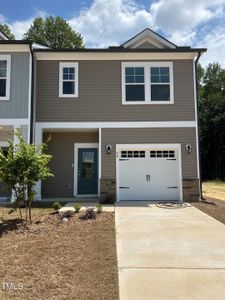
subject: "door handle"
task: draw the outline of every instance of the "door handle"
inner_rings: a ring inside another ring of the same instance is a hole
[[[147,174],[146,177],[146,181],[149,182],[150,182],[151,177],[150,174]]]

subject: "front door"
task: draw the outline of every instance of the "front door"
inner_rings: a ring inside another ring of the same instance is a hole
[[[98,193],[98,149],[96,148],[79,148],[78,151],[78,195],[97,195]]]

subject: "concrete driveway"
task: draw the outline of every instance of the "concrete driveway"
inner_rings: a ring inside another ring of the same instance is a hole
[[[149,300],[153,299],[180,300],[192,299],[207,300],[220,300],[225,299],[225,226],[219,222],[191,206],[173,209],[159,208],[154,204],[132,202],[132,203],[118,203],[115,210],[116,216],[117,246],[119,273],[120,300]]]

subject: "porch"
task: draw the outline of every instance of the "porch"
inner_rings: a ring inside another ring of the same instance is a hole
[[[39,137],[35,142],[38,144],[43,142],[48,144],[47,153],[53,156],[49,166],[54,176],[49,178],[41,183],[40,181],[36,188],[37,200],[47,201],[74,202],[98,202],[98,198],[100,194],[99,182],[100,180],[100,172],[101,154],[99,150],[99,129],[93,128],[43,128]]]

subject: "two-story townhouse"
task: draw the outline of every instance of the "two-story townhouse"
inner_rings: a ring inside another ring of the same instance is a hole
[[[200,193],[199,176],[198,128],[196,81],[196,62],[205,50],[188,47],[179,47],[149,29],[145,30],[118,47],[110,47],[106,49],[35,49],[36,65],[36,110],[35,139],[36,143],[46,141],[50,134],[49,151],[53,156],[50,166],[55,176],[37,185],[37,198],[56,197],[99,197],[104,198],[113,197],[117,200],[151,200],[155,201],[166,200],[197,200]]]
[[[10,139],[17,139],[13,135],[13,131],[20,129],[26,141],[29,142],[30,140],[31,122],[30,118],[31,114],[31,97],[32,75],[32,62],[31,43],[26,41],[14,40],[9,40],[2,32],[0,35],[0,147],[4,149],[7,155],[8,141]],[[4,200],[5,198],[9,198],[11,193],[4,190],[4,184],[0,182],[0,200]]]

